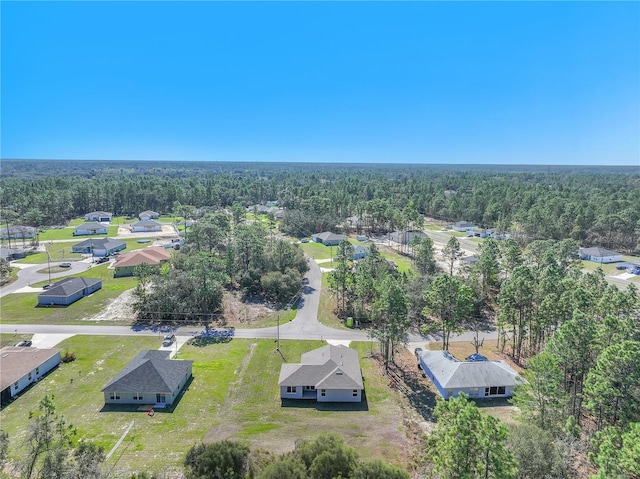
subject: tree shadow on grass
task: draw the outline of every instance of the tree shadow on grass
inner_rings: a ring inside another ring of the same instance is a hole
[[[204,347],[215,344],[228,343],[234,338],[230,337],[224,337],[202,336],[197,336],[189,340],[189,344],[196,347]]]
[[[313,399],[281,399],[281,406],[285,408],[308,409],[315,409],[322,412],[331,412],[329,411],[340,412],[369,411],[369,408],[365,390],[362,390],[362,402],[318,402]]]
[[[416,411],[427,421],[434,421],[433,412],[436,402],[436,394],[427,388],[422,382],[420,372],[416,371],[406,371],[393,364],[390,364],[388,374],[394,387],[402,392]]]

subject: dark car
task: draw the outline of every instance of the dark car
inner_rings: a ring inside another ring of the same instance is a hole
[[[14,346],[18,347],[29,347],[32,345],[32,341],[30,340],[25,340],[21,341]]]
[[[42,288],[44,290],[46,290],[52,287],[54,285],[50,283],[49,284],[45,284]]]
[[[98,264],[101,264],[109,261],[109,258],[107,257],[103,257],[99,259],[95,262]]]
[[[60,263],[60,267],[65,268],[69,268],[71,267],[71,263],[69,262],[62,262],[64,263]]]

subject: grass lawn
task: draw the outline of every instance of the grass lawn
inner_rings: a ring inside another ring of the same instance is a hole
[[[331,247],[326,246],[320,243],[311,241],[307,243],[300,243],[299,245],[304,252],[310,257],[314,259],[330,259],[333,250],[334,256],[337,254],[337,246]]]
[[[394,262],[398,267],[398,271],[403,272],[408,272],[413,269],[413,267],[410,258],[392,252],[386,251],[381,251],[381,255],[385,258],[389,260]]]
[[[277,384],[282,358],[275,352],[272,340],[239,340],[202,346],[184,345],[177,358],[194,360],[192,382],[172,413],[157,412],[152,418],[141,412],[103,410],[104,397],[100,390],[142,349],[156,349],[160,343],[157,337],[99,337],[75,336],[62,342],[59,347],[76,354],[77,360],[59,367],[0,412],[0,421],[10,437],[10,460],[20,458],[19,446],[24,436],[30,411],[36,411],[39,402],[45,394],[52,395],[58,413],[77,429],[76,440],[90,440],[109,451],[129,424],[134,421],[132,430],[108,462],[114,471],[177,472],[187,450],[204,438],[215,440],[230,438],[247,440],[254,449],[258,447],[278,453],[293,449],[296,439],[310,439],[323,432],[336,432],[365,459],[378,458],[400,464],[405,461],[406,441],[402,427],[402,412],[396,395],[388,386],[388,379],[378,372],[377,364],[369,357],[369,343],[357,343],[351,346],[359,350],[365,380],[366,402],[359,404],[321,404],[306,402],[283,405],[280,399]],[[281,341],[281,350],[288,363],[299,361],[301,354],[324,344],[310,341]]]
[[[108,236],[117,236],[118,226],[112,225],[108,227],[107,235],[90,235],[74,236],[73,234],[74,228],[72,227],[57,229],[44,230],[39,235],[40,241],[59,240],[71,239],[79,241],[92,237],[95,238],[100,238]]]
[[[23,340],[28,340],[32,339],[32,335],[28,334],[9,334],[5,333],[0,335],[0,348],[8,346],[13,346],[19,342]]]
[[[5,323],[23,324],[27,323],[56,324],[87,324],[86,318],[93,316],[103,310],[110,302],[124,291],[135,287],[137,280],[133,278],[113,278],[113,270],[107,269],[107,264],[95,266],[85,272],[68,277],[78,276],[102,279],[102,289],[85,298],[79,300],[67,307],[37,307],[37,293],[14,293],[3,297],[0,306],[0,314]],[[31,286],[38,287],[48,282],[44,281]]]
[[[324,325],[338,329],[348,330],[349,328],[345,325],[343,321],[334,314],[335,304],[335,298],[329,289],[328,278],[329,273],[322,273],[322,282],[320,298],[318,310],[318,320]]]

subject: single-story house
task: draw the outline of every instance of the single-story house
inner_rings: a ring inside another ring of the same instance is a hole
[[[95,222],[90,222],[75,226],[73,234],[75,236],[88,235],[107,234],[108,231],[108,227],[101,223]]]
[[[150,247],[140,250],[130,252],[119,256],[115,264],[114,277],[133,276],[135,272],[136,267],[142,264],[146,264],[152,266],[158,266],[169,260],[172,255],[159,245],[154,247]]]
[[[283,219],[286,215],[286,211],[282,208],[276,207],[269,207],[268,213],[272,214],[275,219],[279,221]]]
[[[516,386],[525,382],[505,361],[484,361],[480,360],[468,361],[460,361],[455,358],[447,351],[432,351],[426,350],[418,353],[419,365],[444,399],[457,396],[461,393],[465,393],[471,398],[484,398],[511,397]]]
[[[355,245],[354,248],[353,254],[351,255],[351,259],[355,260],[358,259],[362,259],[366,257],[368,253],[368,248],[359,245]]]
[[[270,207],[263,205],[259,204],[255,204],[246,208],[246,211],[249,213],[257,214],[261,215],[265,215],[269,213]]]
[[[281,399],[311,399],[321,402],[361,402],[364,384],[357,351],[345,346],[328,345],[305,353],[301,357],[301,363],[286,363],[282,365],[278,383]]]
[[[580,259],[600,263],[611,263],[618,262],[622,261],[622,254],[615,251],[605,249],[597,247],[593,247],[589,248],[579,248],[579,255]]]
[[[162,231],[162,224],[154,220],[141,220],[131,225],[131,232],[155,232]]]
[[[478,227],[474,224],[469,222],[464,221],[460,221],[451,225],[451,227],[454,231],[461,232],[475,231]]]
[[[390,240],[400,244],[410,244],[414,238],[427,238],[427,234],[420,230],[407,230],[405,231],[397,231],[390,233],[389,238]]]
[[[29,226],[17,225],[1,228],[0,229],[0,239],[29,239],[34,237],[37,233],[37,229],[33,227]]]
[[[326,246],[335,246],[339,244],[339,243],[347,238],[345,235],[337,234],[330,232],[317,233],[319,234],[312,235],[312,240],[315,242],[324,244]]]
[[[102,288],[102,281],[96,278],[76,277],[71,278],[66,278],[56,282],[50,287],[38,295],[38,305],[46,306],[57,305],[62,305],[67,306],[80,299],[93,293]]]
[[[61,362],[60,349],[42,349],[34,347],[16,347],[8,346],[0,349],[0,362],[2,366],[0,369],[0,390],[1,404],[4,405],[19,393],[31,384],[36,382],[53,369]]]
[[[91,254],[96,257],[105,257],[122,250],[126,248],[126,244],[124,241],[113,238],[98,238],[94,239],[88,239],[76,244],[72,248],[72,253]]]
[[[479,259],[475,256],[465,256],[467,257],[462,257],[460,260],[463,266],[469,267],[474,265],[478,263]]]
[[[156,408],[173,404],[192,375],[193,360],[174,360],[170,359],[171,352],[166,350],[143,350],[100,391],[104,393],[105,404],[136,404],[143,405],[154,404]]]
[[[347,225],[352,228],[356,228],[361,225],[361,222],[359,216],[354,215],[354,216],[347,217],[345,221],[346,221]]]
[[[14,249],[10,248],[0,247],[0,259],[5,259],[3,260],[10,261],[25,258],[27,253],[23,250]]]
[[[357,235],[356,238],[357,241],[362,241],[360,242],[368,241],[368,237],[365,235]]]
[[[95,211],[86,214],[84,218],[86,222],[100,222],[109,223],[112,219],[113,215],[110,213],[102,211]]]
[[[160,214],[154,211],[148,210],[147,211],[141,212],[138,216],[141,221],[144,220],[158,219],[160,216]]]

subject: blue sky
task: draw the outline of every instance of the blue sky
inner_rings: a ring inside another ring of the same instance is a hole
[[[377,2],[257,2],[2,2],[1,7],[1,158],[46,158],[141,160],[294,161],[405,163],[581,164],[640,165],[640,3],[636,2],[409,2],[405,3]]]

